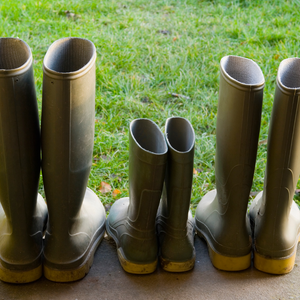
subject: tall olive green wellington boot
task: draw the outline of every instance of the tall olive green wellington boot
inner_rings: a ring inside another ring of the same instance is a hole
[[[168,145],[168,159],[167,168],[163,193],[158,212],[156,225],[160,243],[159,248],[160,258],[160,262],[164,270],[171,272],[184,272],[190,270],[194,267],[195,260],[194,237],[194,220],[189,210],[191,197],[193,174],[194,146],[195,142],[195,136],[193,128],[189,121],[183,118],[177,117],[167,118],[165,129],[166,140]]]
[[[300,58],[290,58],[281,62],[278,71],[275,94],[271,119],[269,127],[266,172],[263,192],[259,193],[251,205],[249,214],[254,236],[254,267],[264,272],[275,274],[282,274],[289,273],[293,268],[295,260],[297,245],[300,238],[300,212],[293,198],[300,171],[300,107]]]
[[[90,189],[86,188],[92,163],[94,132],[95,94],[95,70],[96,50],[94,44],[88,40],[79,38],[63,38],[53,43],[49,48],[44,59],[43,95],[42,112],[42,152],[43,156],[42,167],[45,191],[49,214],[49,220],[45,237],[44,260],[44,274],[47,279],[59,282],[68,282],[77,280],[82,278],[88,273],[93,261],[94,254],[105,233],[105,210],[98,197]]]
[[[108,235],[116,241],[119,260],[124,270],[130,273],[139,274],[147,274],[155,271],[157,264],[158,244],[155,229],[155,220],[163,186],[168,151],[164,136],[159,128],[153,121],[146,119],[136,119],[130,123],[129,148],[129,197],[120,199],[115,202],[111,208],[110,213],[107,220],[106,228]]]
[[[38,193],[40,170],[40,132],[32,64],[32,55],[29,46],[21,40],[16,38],[0,38],[0,45],[0,176],[0,280],[12,283],[25,283],[34,281],[42,276],[42,244],[43,232],[47,217],[47,208],[43,199]]]
[[[226,56],[221,59],[220,66],[220,80],[216,135],[216,148],[215,167],[216,189],[206,194],[197,206],[195,217],[196,233],[207,241],[210,257],[213,264],[217,269],[229,271],[237,271],[249,268],[251,261],[251,234],[250,225],[246,217],[248,201],[253,179],[260,126],[264,81],[264,77],[258,65],[250,59],[234,56]]]

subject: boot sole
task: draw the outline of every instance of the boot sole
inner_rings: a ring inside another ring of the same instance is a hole
[[[225,271],[241,271],[249,268],[251,264],[251,250],[250,253],[244,256],[235,257],[233,256],[226,256],[218,253],[213,249],[205,236],[198,230],[197,235],[205,240],[207,244],[211,261],[215,268]]]
[[[160,257],[160,263],[162,267],[165,271],[172,272],[186,272],[191,270],[194,268],[195,260],[195,255],[192,259],[184,262],[177,262],[171,261],[162,257]]]
[[[266,273],[279,275],[286,274],[292,271],[295,263],[296,254],[297,250],[297,246],[296,244],[295,250],[291,256],[277,259],[279,258],[274,259],[269,257],[266,257],[262,255],[257,253],[255,249],[254,251],[254,267],[258,270]],[[300,241],[300,234],[298,237],[298,244]]]
[[[44,275],[48,280],[56,282],[71,282],[79,280],[85,277],[88,273],[93,263],[94,257],[94,255],[104,236],[105,230],[104,230],[102,234],[98,237],[90,249],[89,254],[85,260],[78,268],[74,269],[61,270],[47,266],[47,264],[44,264],[43,269]]]
[[[39,279],[42,275],[42,265],[39,266],[31,270],[12,270],[4,267],[0,261],[0,280],[4,282],[11,283],[28,283],[33,282]]]

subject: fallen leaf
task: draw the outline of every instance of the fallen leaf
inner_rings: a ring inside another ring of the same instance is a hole
[[[279,60],[278,59],[280,55],[279,54],[275,54],[274,57],[275,60]]]
[[[114,197],[118,197],[116,196],[121,193],[121,191],[117,189],[115,189],[112,193],[113,198]]]
[[[261,141],[259,141],[258,145],[268,144],[267,143],[267,139]]]
[[[99,190],[101,193],[107,193],[111,191],[112,189],[110,185],[109,184],[105,182],[101,182],[101,186]]]
[[[198,174],[198,172],[194,167],[193,169],[193,174],[196,175]]]
[[[187,100],[191,99],[190,98],[190,97],[183,95],[175,93],[169,93],[171,92],[167,93],[173,97],[182,98],[183,98]]]
[[[177,40],[177,37],[174,37],[173,40],[173,42]]]

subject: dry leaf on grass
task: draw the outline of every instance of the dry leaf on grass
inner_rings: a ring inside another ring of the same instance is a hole
[[[113,198],[114,197],[118,197],[116,196],[121,193],[121,191],[117,189],[115,189],[112,193]]]
[[[267,139],[261,141],[259,141],[258,145],[262,145],[267,144]]]
[[[111,186],[107,183],[105,182],[101,182],[101,185],[99,191],[102,193],[107,193],[111,191],[112,190]]]

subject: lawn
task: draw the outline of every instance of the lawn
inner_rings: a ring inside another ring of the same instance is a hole
[[[130,122],[136,118],[149,118],[156,122],[163,130],[166,118],[173,116],[181,116],[189,119],[195,129],[196,137],[195,166],[191,207],[193,211],[204,194],[215,187],[214,162],[219,73],[219,61],[225,55],[238,55],[253,59],[261,68],[264,74],[266,83],[264,91],[263,109],[256,167],[252,192],[262,191],[266,158],[266,142],[275,86],[276,75],[279,64],[285,58],[299,56],[300,44],[298,23],[300,18],[299,1],[235,1],[159,0],[155,1],[147,0],[87,0],[83,1],[71,0],[38,1],[30,0],[2,0],[0,4],[0,31],[2,37],[19,37],[28,43],[33,53],[35,78],[39,110],[41,114],[42,88],[42,68],[44,56],[49,46],[58,38],[70,36],[86,38],[94,42],[97,49],[96,76],[97,80],[96,93],[96,111],[94,153],[94,161],[89,181],[89,187],[93,189],[104,204],[112,204],[116,199],[128,195],[128,130]],[[111,190],[105,193],[101,193],[101,182],[107,183]],[[188,97],[174,97],[169,93],[177,93]],[[40,192],[44,195],[41,175]]]

